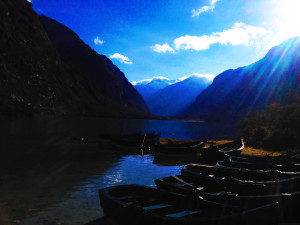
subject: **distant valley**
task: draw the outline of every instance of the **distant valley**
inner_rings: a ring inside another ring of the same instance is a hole
[[[190,105],[201,92],[211,84],[214,77],[212,75],[190,74],[192,75],[176,80],[170,80],[166,78],[156,78],[138,82],[134,83],[135,88],[137,89],[144,98],[149,109],[151,113],[161,116],[170,117],[176,116],[180,114],[184,109]]]

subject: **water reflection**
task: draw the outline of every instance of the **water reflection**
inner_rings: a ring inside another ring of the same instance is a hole
[[[180,166],[162,166],[153,164],[153,157],[149,155],[143,157],[139,155],[122,156],[115,162],[111,161],[110,167],[105,169],[102,161],[91,163],[78,163],[60,171],[59,178],[55,177],[47,178],[47,182],[44,182],[45,186],[36,187],[38,182],[28,179],[24,179],[21,183],[19,180],[19,187],[14,188],[13,194],[8,191],[3,193],[5,185],[0,188],[0,195],[4,194],[16,198],[22,198],[18,200],[24,205],[19,206],[18,212],[11,212],[12,219],[21,219],[23,225],[44,224],[48,224],[51,222],[58,221],[63,224],[83,224],[94,219],[98,218],[103,215],[98,196],[98,189],[106,187],[121,184],[138,184],[142,185],[155,186],[154,179],[175,174],[180,174]],[[34,180],[38,179],[45,180],[46,173],[42,176],[35,176]],[[33,212],[23,210],[28,209],[35,209]],[[52,181],[56,182],[49,186]],[[39,198],[39,196],[44,196],[44,198]],[[12,205],[9,207],[18,207]],[[25,191],[21,186],[26,188]],[[105,159],[106,164],[108,158]]]
[[[28,215],[33,215],[37,214],[42,217],[49,208],[55,208],[59,211],[65,210],[63,205],[70,201],[75,201],[71,204],[82,204],[76,200],[77,193],[80,189],[77,187],[85,186],[93,184],[93,182],[88,180],[87,179],[97,174],[99,180],[106,171],[118,162],[119,158],[113,154],[109,154],[104,154],[100,160],[91,163],[86,161],[76,162],[61,162],[57,163],[53,162],[43,162],[37,166],[37,164],[25,163],[20,166],[16,165],[1,167],[0,178],[0,210],[1,208],[0,224],[4,223],[11,224],[7,222],[17,219],[22,219]],[[73,215],[69,213],[70,218]],[[38,222],[30,224],[39,224]],[[84,181],[87,183],[80,183]],[[56,212],[58,216],[60,213]]]
[[[142,131],[143,132],[151,132],[155,130],[158,132],[162,132],[162,137],[172,137],[184,139],[199,139],[203,138],[214,139],[221,139],[225,137],[232,139],[236,137],[237,133],[235,126],[228,124],[220,124],[197,122],[176,121],[158,120],[126,119],[93,118],[87,117],[49,118],[45,117],[35,118],[20,118],[0,117],[0,140],[4,141],[8,139],[14,139],[19,138],[22,140],[47,140],[55,138],[61,138],[66,136],[79,137],[97,137],[101,133],[126,133]]]
[[[53,224],[56,220],[62,224],[83,224],[101,216],[102,212],[99,204],[98,191],[101,188],[118,184],[137,184],[154,186],[154,179],[180,173],[180,165],[188,162],[174,163],[170,165],[159,162],[153,162],[153,156],[147,155],[143,158],[139,155],[121,155],[101,148],[95,143],[82,143],[74,141],[74,137],[84,137],[90,140],[96,139],[100,133],[150,132],[155,131],[162,132],[162,137],[170,137],[184,139],[215,139],[224,138],[225,132],[231,140],[236,137],[236,129],[229,125],[217,125],[206,123],[174,121],[139,120],[126,119],[88,118],[83,117],[65,118],[23,118],[17,119],[0,117],[0,216],[0,224],[10,224],[14,220],[21,220],[21,224],[27,225],[42,224]],[[24,159],[25,155],[33,156],[28,158]],[[76,160],[72,159],[77,156]]]

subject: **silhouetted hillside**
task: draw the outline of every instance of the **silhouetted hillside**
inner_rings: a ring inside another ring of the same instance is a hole
[[[284,103],[291,96],[299,94],[300,90],[300,37],[296,37],[288,40],[277,46],[272,48],[263,59],[251,65],[233,70],[227,70],[216,77],[211,85],[198,96],[196,100],[182,116],[195,119],[202,119],[210,121],[236,122],[253,110],[258,110],[262,109],[267,105],[275,102],[280,103]]]
[[[122,72],[105,56],[99,55],[81,41],[77,35],[62,24],[43,16],[41,18],[45,27],[48,26],[47,33],[41,24],[38,15],[33,11],[29,2],[25,0],[1,0],[0,5],[0,76],[0,114],[16,115],[33,114],[73,113],[112,116],[146,115],[148,111],[142,98],[127,80]]]
[[[39,18],[55,48],[60,55],[64,63],[68,66],[75,81],[84,87],[89,94],[94,97],[96,101],[102,102],[102,104],[109,104],[116,103],[125,108],[131,109],[135,109],[142,112],[147,112],[147,109],[141,96],[129,82],[125,76],[106,56],[98,54],[87,45],[70,29],[64,25],[48,17],[41,15]]]
[[[56,53],[43,28],[39,22],[37,14],[33,11],[29,2],[24,0],[2,0],[0,4],[0,47],[1,51],[0,56],[0,114],[33,114],[45,112],[57,112],[66,111],[71,101],[63,96],[71,97],[72,95],[70,88],[63,85],[62,77],[65,77],[67,73],[57,53]]]
[[[266,148],[271,149],[281,150],[292,149],[300,149],[300,98],[295,96],[291,99],[288,99],[292,102],[283,105],[275,104],[270,105],[260,112],[254,111],[249,114],[240,121],[238,125],[239,125],[240,135],[242,135],[247,143],[247,145]]]

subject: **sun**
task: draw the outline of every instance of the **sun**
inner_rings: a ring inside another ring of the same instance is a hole
[[[300,0],[277,0],[277,4],[276,9],[277,14],[273,16],[278,19],[278,22],[283,26],[284,30],[288,34],[295,36],[296,34],[300,35]]]
[[[300,36],[300,0],[269,0],[263,7],[266,17],[262,17],[264,21],[267,21],[265,28],[270,31],[269,43],[266,45],[269,47],[276,45],[291,37]]]

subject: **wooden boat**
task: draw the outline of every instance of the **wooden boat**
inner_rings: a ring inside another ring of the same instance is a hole
[[[217,160],[226,158],[225,154],[232,156],[233,155],[240,155],[242,151],[244,148],[244,144],[243,139],[237,139],[237,140],[224,144],[217,145],[208,147],[209,148],[202,148],[200,152],[203,159],[208,160]]]
[[[286,155],[280,156],[271,157],[270,155],[260,156],[247,156],[249,155],[241,156],[233,156],[227,155],[225,152],[225,155],[233,161],[243,162],[254,163],[260,163],[265,164],[265,163],[269,164],[273,164],[291,162],[300,162],[300,155],[299,153],[295,153]]]
[[[278,190],[270,190],[266,188],[262,189],[258,191],[254,189],[252,190],[248,188],[243,188],[243,186],[229,187],[222,185],[209,185],[204,182],[200,182],[189,177],[184,175],[172,175],[172,176],[156,179],[155,183],[158,189],[161,189],[178,193],[186,195],[199,195],[205,199],[210,201],[219,202],[226,204],[239,205],[250,205],[254,206],[258,204],[265,204],[277,201],[284,204],[289,204],[285,201],[290,201],[291,206],[292,203],[300,200],[300,186],[298,191],[285,193],[281,192],[278,192]]]
[[[166,144],[159,144],[155,146],[154,153],[155,158],[164,159],[179,159],[188,158],[192,159],[196,158],[200,158],[201,155],[200,150],[205,146],[206,142],[206,140],[202,141],[202,140],[198,141],[197,141],[180,144],[172,144],[174,143]]]
[[[291,192],[297,190],[297,185],[300,185],[300,175],[297,176],[293,174],[289,173],[282,173],[274,171],[263,171],[239,170],[233,170],[230,168],[222,168],[215,166],[211,166],[195,164],[189,164],[182,168],[181,171],[182,174],[193,177],[193,179],[197,179],[199,182],[202,181],[209,185],[223,185],[232,188],[237,188],[243,186],[243,188],[254,189],[260,190],[263,188],[269,188],[269,190],[277,190],[277,192],[279,187],[282,192]]]
[[[266,172],[270,171],[274,171],[274,173],[278,173],[279,175],[283,174],[288,175],[300,175],[300,164],[298,163],[292,163],[272,164],[263,164],[249,163],[233,161],[227,162],[229,161],[218,161],[216,165],[217,166],[221,168],[228,169],[236,170],[239,171],[243,170],[262,171],[266,171]]]
[[[218,185],[214,184],[216,183],[205,182],[204,180],[200,179],[195,179],[194,177],[186,175],[172,175],[167,177],[161,178],[154,180],[157,187],[157,188],[166,190],[186,195],[191,195],[191,193],[201,193],[202,191],[206,191],[207,189],[212,190],[218,190],[218,192],[224,191],[223,192],[230,190],[232,192],[237,192],[245,194],[255,194],[258,192],[257,189],[251,189],[246,185],[237,186],[239,185],[233,186],[231,186],[230,189],[226,185],[226,183],[221,183]],[[259,191],[259,193],[269,193],[269,189],[268,191],[263,185],[262,187]]]
[[[254,170],[276,170],[284,172],[299,172],[300,170],[300,163],[288,161],[284,162],[283,160],[281,163],[277,162],[267,162],[261,163],[263,162],[255,163],[253,162],[237,161],[233,159],[235,158],[229,157],[229,162],[220,162],[221,165],[222,163],[225,167],[226,165],[228,166],[240,168],[244,168]]]
[[[280,190],[270,190],[266,188],[259,190],[252,189],[247,188],[243,188],[243,186],[239,186],[235,188],[219,185],[207,185],[206,183],[191,179],[190,177],[182,175],[173,175],[168,177],[157,179],[155,181],[157,188],[160,189],[177,193],[189,196],[201,196],[203,199],[224,204],[236,205],[242,208],[253,207],[264,204],[267,204],[271,202],[278,202],[280,206],[280,212],[281,216],[284,221],[299,221],[298,210],[298,206],[300,199],[300,186],[297,192],[280,192]]]
[[[140,151],[142,147],[146,147],[156,145],[159,141],[161,133],[157,133],[157,135],[154,131],[153,133],[144,134],[140,133],[124,134],[104,134],[100,136],[100,138],[110,140],[115,149],[120,150],[126,150],[137,149]]]
[[[264,224],[271,224],[277,221],[278,203],[272,203],[253,208],[244,209],[228,205],[207,201],[194,196],[189,197],[182,195],[173,193],[144,186],[132,185],[122,185],[102,189],[99,191],[100,201],[102,207],[105,214],[113,218],[120,224],[167,225],[173,225],[212,224],[252,224],[266,220]]]
[[[240,185],[244,185],[243,189],[248,190],[246,189],[254,190],[260,190],[265,188],[265,186],[256,184],[255,182],[251,183],[240,182],[239,180],[231,176],[238,174],[237,173],[233,173],[232,170],[223,170],[215,166],[202,165],[198,164],[188,164],[181,169],[181,174],[185,175],[198,182],[203,182],[207,185],[221,185],[226,186],[232,188],[240,187]],[[263,178],[266,176],[265,173],[261,173],[259,177]],[[251,173],[247,178],[252,178],[252,177]],[[241,178],[245,178],[243,177],[238,177]]]
[[[181,173],[190,175],[191,174],[196,176],[197,175],[215,177],[213,176],[220,177],[235,178],[239,179],[254,180],[263,180],[274,177],[273,173],[270,173],[270,171],[254,171],[246,169],[243,169],[237,170],[234,168],[225,168],[218,166],[207,165],[201,164],[188,164],[181,169]]]

